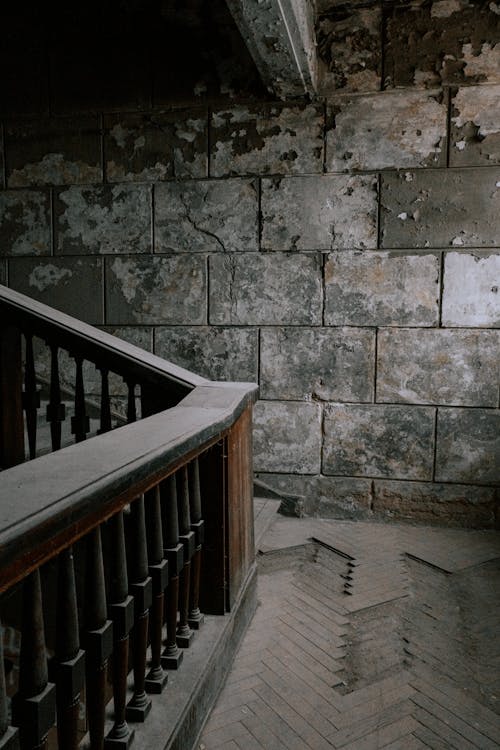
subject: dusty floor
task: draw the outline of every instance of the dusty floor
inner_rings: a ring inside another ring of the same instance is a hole
[[[273,511],[269,503],[258,505],[256,522],[259,553],[259,605],[219,699],[199,743],[199,750],[320,750],[340,747],[344,750],[414,750],[418,748],[491,750],[500,747],[500,533],[383,525],[374,523],[287,519],[276,515],[267,531],[263,532]]]

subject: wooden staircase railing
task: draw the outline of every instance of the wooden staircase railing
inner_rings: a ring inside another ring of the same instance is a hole
[[[212,383],[0,286],[0,393],[1,397],[0,482],[0,619],[21,634],[19,659],[0,652],[0,750],[129,748],[155,700],[168,700],[167,670],[181,668],[182,655],[207,615],[222,615],[232,609],[254,567],[252,503],[251,411],[256,395],[255,385]],[[51,357],[47,412],[53,452],[29,461],[38,453],[36,428],[39,406],[36,355],[44,341]],[[63,411],[58,352],[69,351],[75,361],[73,445],[60,449]],[[83,364],[91,361],[101,373],[99,435],[89,440]],[[108,373],[117,373],[127,385],[127,424],[113,430]],[[110,724],[108,704],[114,707]]]

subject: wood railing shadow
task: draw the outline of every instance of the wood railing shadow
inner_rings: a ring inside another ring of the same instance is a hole
[[[153,701],[160,700],[170,670],[181,668],[182,657],[207,615],[223,615],[232,611],[254,570],[252,488],[251,413],[257,390],[253,384],[213,383],[7,289],[0,286],[0,485],[0,616],[20,638],[20,654],[0,654],[0,749],[19,747],[23,750],[54,747],[65,750],[131,747],[136,729],[146,722]],[[74,358],[74,411],[70,426],[76,444],[61,449],[61,428],[64,418],[60,361],[62,350]],[[46,410],[53,453],[36,457],[40,403],[36,356],[45,345],[49,353],[41,356],[50,372]],[[99,435],[90,439],[84,371],[90,361],[100,375]],[[118,375],[124,383],[124,426],[116,427],[109,382]],[[112,695],[113,721],[109,728],[105,714]]]

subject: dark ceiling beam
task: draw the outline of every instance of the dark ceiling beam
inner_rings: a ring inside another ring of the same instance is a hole
[[[267,89],[281,99],[295,98],[314,95],[316,91],[317,73],[313,7],[311,0],[226,0],[228,6]]]

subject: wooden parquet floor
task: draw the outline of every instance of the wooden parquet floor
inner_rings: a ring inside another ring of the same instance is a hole
[[[489,750],[500,747],[500,533],[383,525],[373,523],[286,519],[278,516],[259,543],[259,605],[222,692],[197,745],[200,750],[368,750],[472,749]]]

